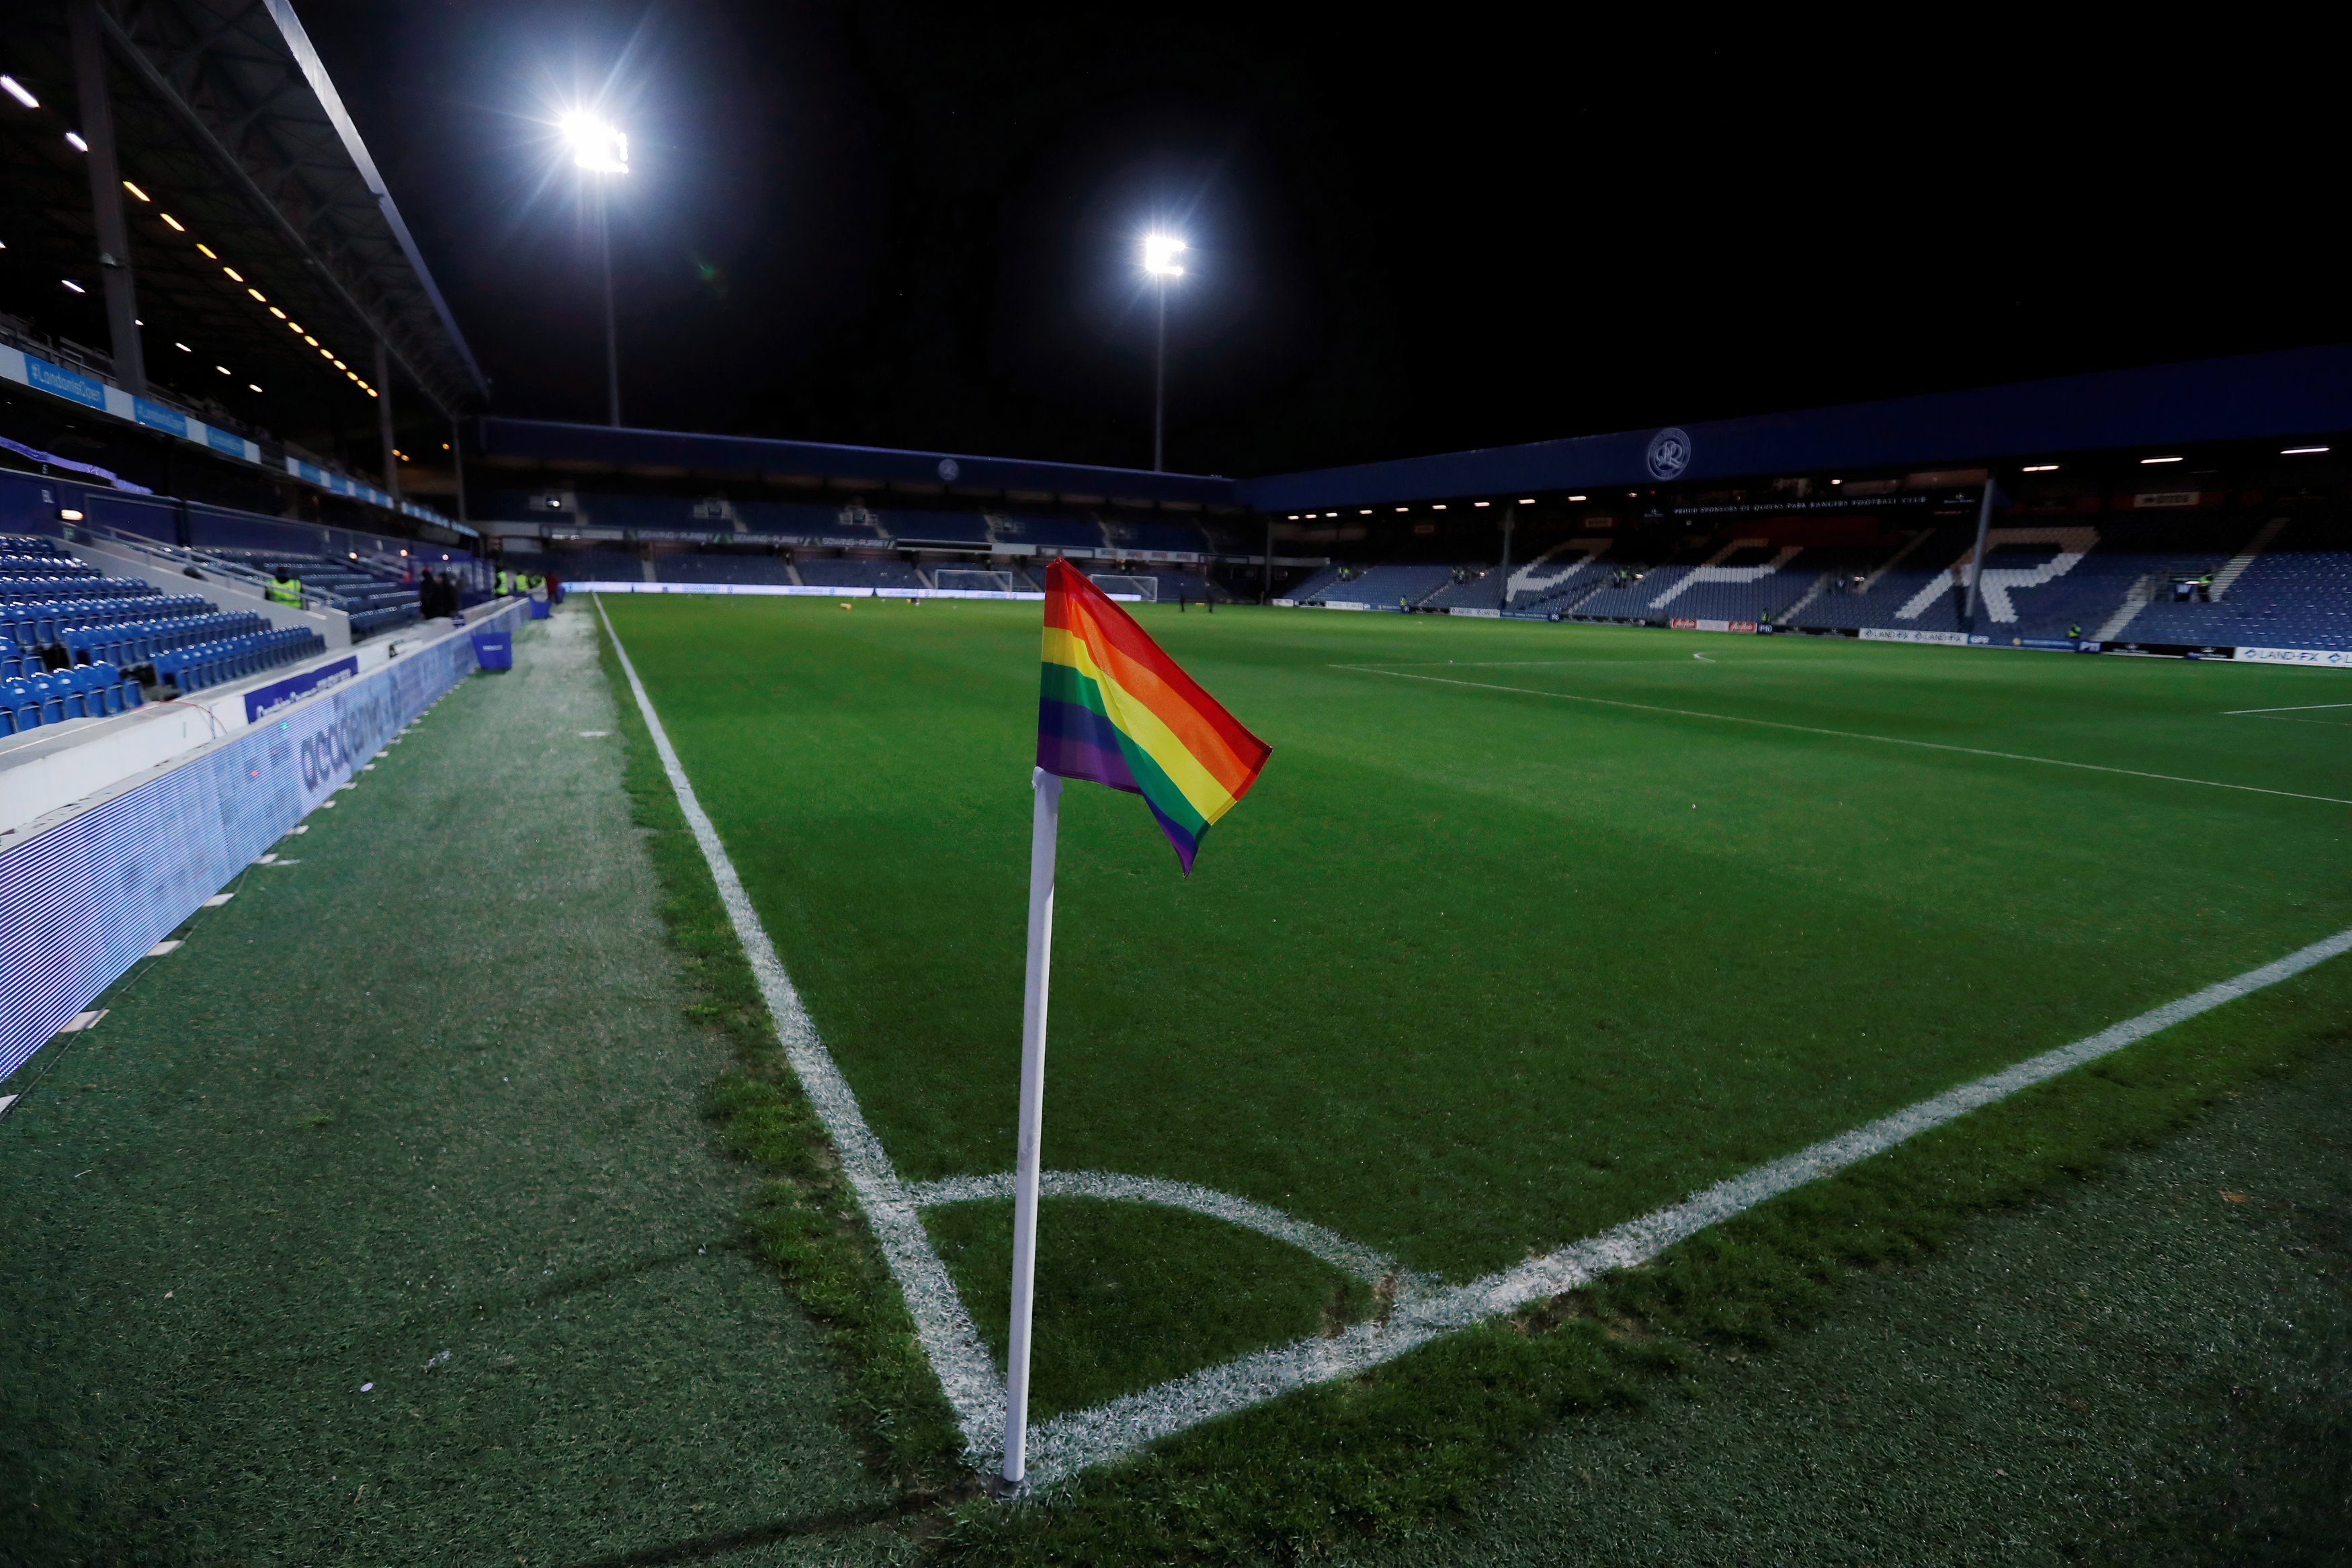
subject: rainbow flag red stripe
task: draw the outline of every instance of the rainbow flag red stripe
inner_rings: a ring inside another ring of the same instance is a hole
[[[1140,795],[1168,835],[1188,876],[1202,835],[1247,792],[1270,754],[1270,747],[1249,732],[1160,650],[1127,612],[1066,561],[1055,560],[1046,578],[1037,768],[1064,778],[1091,781]]]

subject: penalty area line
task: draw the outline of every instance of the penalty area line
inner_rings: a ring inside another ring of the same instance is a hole
[[[1906,737],[1893,737],[1618,699],[1412,673],[1372,665],[1341,664],[1331,667],[1352,672],[1706,720],[2035,764],[2352,807],[2352,800],[2221,781]]]

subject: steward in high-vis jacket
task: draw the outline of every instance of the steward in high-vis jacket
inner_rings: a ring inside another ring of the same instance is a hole
[[[503,567],[498,573],[497,580],[498,595],[502,598],[509,596],[512,591],[514,574]]]
[[[275,579],[267,585],[266,595],[268,601],[300,609],[302,602],[302,585],[299,580],[291,576],[289,569],[281,565],[277,570]]]

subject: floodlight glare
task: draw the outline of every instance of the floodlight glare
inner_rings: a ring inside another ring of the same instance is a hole
[[[26,109],[38,109],[39,101],[33,94],[11,76],[0,75],[0,88]]]
[[[563,115],[559,125],[572,147],[576,166],[595,173],[624,174],[629,172],[627,139],[624,132],[593,116],[575,111]]]
[[[1181,277],[1185,269],[1179,258],[1188,248],[1186,242],[1180,237],[1162,232],[1146,233],[1142,240],[1142,265],[1146,273],[1157,278]]]

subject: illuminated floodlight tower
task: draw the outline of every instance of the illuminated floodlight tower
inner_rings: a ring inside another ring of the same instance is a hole
[[[1189,246],[1183,239],[1168,232],[1156,230],[1144,235],[1141,241],[1141,266],[1154,287],[1156,298],[1156,336],[1153,471],[1164,470],[1164,414],[1167,290],[1170,284],[1184,276],[1185,269],[1181,259]]]
[[[622,131],[592,114],[574,110],[562,116],[559,125],[572,152],[575,167],[594,180],[593,207],[602,282],[608,387],[608,423],[616,428],[621,423],[615,320],[607,211],[607,181],[629,172],[627,137]]]

